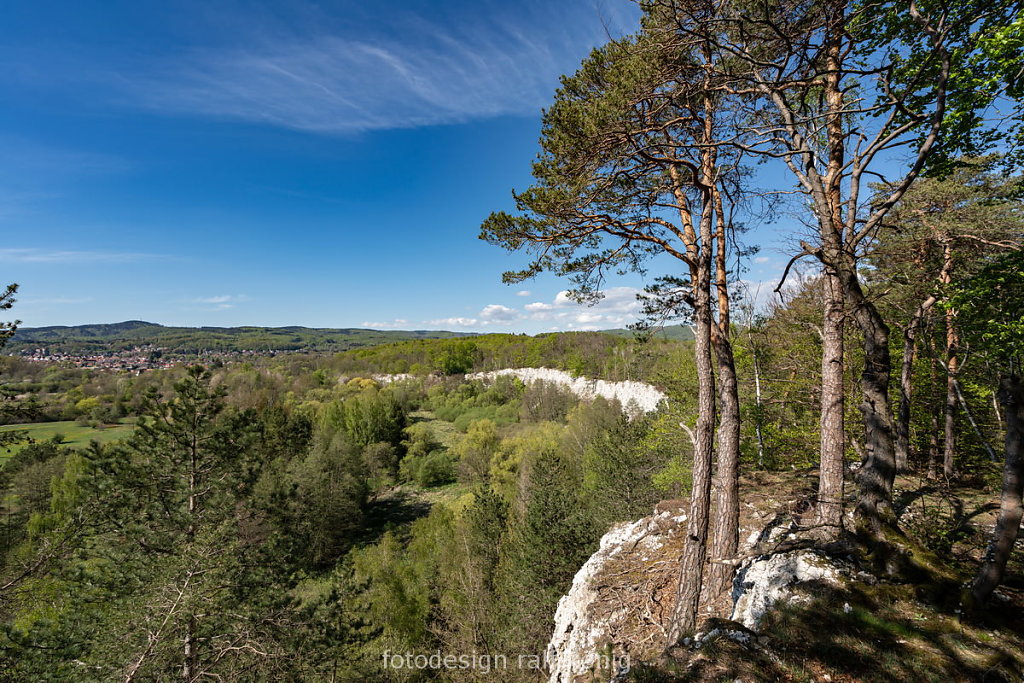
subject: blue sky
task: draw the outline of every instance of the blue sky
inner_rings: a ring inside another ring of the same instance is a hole
[[[511,208],[510,189],[529,185],[529,164],[537,151],[540,109],[549,102],[560,74],[573,71],[592,47],[635,28],[637,11],[628,0],[441,0],[356,2],[129,0],[36,2],[9,0],[0,9],[0,226],[0,281],[20,283],[21,293],[12,314],[29,326],[143,319],[173,325],[290,325],[529,332],[616,327],[634,320],[637,277],[612,281],[606,300],[592,310],[565,300],[565,283],[547,276],[515,288],[501,284],[500,272],[522,265],[521,259],[476,240],[479,224],[491,211]],[[751,265],[750,280],[771,278],[784,258],[768,249]]]

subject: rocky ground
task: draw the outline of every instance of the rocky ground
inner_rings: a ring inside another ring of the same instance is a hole
[[[664,628],[674,600],[677,561],[685,527],[685,501],[666,501],[649,517],[614,527],[602,540],[601,547],[576,576],[571,590],[560,602],[548,654],[552,683],[599,680],[642,681],[720,680],[737,681],[788,680],[797,681],[1024,680],[1024,588],[1022,552],[1015,557],[1008,584],[1000,590],[990,612],[982,620],[961,619],[957,582],[968,579],[994,521],[994,497],[969,486],[954,488],[920,479],[900,478],[898,499],[904,531],[942,557],[942,581],[905,583],[879,579],[860,567],[855,556],[836,547],[813,547],[806,534],[815,482],[813,472],[754,473],[742,480],[742,556],[732,594],[721,597],[707,609],[700,634],[664,654]]]

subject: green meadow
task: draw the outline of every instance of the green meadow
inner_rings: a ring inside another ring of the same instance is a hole
[[[61,442],[64,446],[81,448],[86,446],[93,440],[105,443],[122,439],[131,434],[134,429],[134,423],[126,421],[120,424],[97,427],[84,426],[72,421],[51,422],[8,425],[0,426],[0,431],[25,430],[32,441],[48,441],[58,434],[63,437]],[[27,445],[31,441],[24,441],[0,450],[0,464],[15,454]]]

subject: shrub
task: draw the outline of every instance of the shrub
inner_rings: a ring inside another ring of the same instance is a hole
[[[424,487],[440,486],[454,482],[456,473],[455,460],[447,452],[438,450],[425,457],[420,465],[417,475],[417,483]]]
[[[408,455],[402,459],[399,469],[399,475],[402,480],[414,482],[418,485],[427,488],[445,485],[454,482],[456,478],[456,460],[444,450],[435,450],[425,455]]]

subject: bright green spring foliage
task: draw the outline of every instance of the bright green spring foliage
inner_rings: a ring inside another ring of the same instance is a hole
[[[1019,371],[1022,356],[1024,352],[1024,250],[1016,250],[1008,254],[995,258],[975,275],[957,286],[949,298],[948,306],[957,311],[957,319],[963,334],[977,351],[982,351],[1009,370]]]
[[[902,2],[850,2],[852,21],[849,28],[856,49],[864,63],[891,64],[890,87],[908,106],[896,110],[882,109],[878,116],[891,116],[894,123],[914,131],[917,144],[930,133],[931,123],[924,125],[928,113],[941,105],[944,111],[938,126],[938,139],[927,163],[929,174],[943,176],[955,168],[963,156],[976,156],[1000,146],[1011,151],[1006,164],[1011,168],[1024,150],[1024,110],[1020,103],[1024,78],[1020,69],[1020,52],[1024,39],[1024,9],[1014,0],[959,2],[954,8],[940,1],[928,0],[910,6]],[[935,96],[934,86],[948,70],[949,89],[940,99]],[[940,34],[947,58],[933,48]],[[890,93],[877,92],[877,102],[885,102]]]
[[[21,677],[90,680],[157,677],[163,672],[188,669],[231,677],[251,665],[252,648],[280,655],[281,623],[268,618],[273,601],[257,542],[243,531],[253,511],[239,504],[239,494],[251,483],[251,470],[246,461],[255,431],[223,413],[223,393],[211,387],[209,372],[195,366],[175,386],[175,395],[167,399],[151,393],[137,433],[123,445],[95,446],[82,455],[71,458],[61,480],[55,480],[51,510],[29,525],[40,549],[57,537],[73,544],[63,561],[49,574],[32,580],[16,599],[21,616],[6,632],[4,651]],[[32,644],[49,643],[58,653],[37,651]],[[69,528],[78,529],[74,537],[66,535]],[[237,650],[230,643],[248,643]]]

